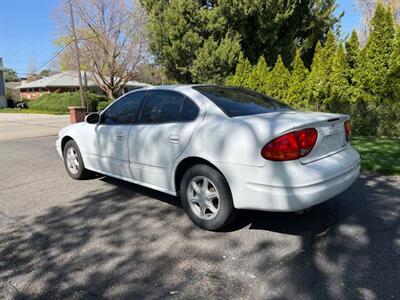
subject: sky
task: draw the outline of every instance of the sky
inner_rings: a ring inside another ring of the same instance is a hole
[[[24,76],[35,67],[38,67],[57,51],[58,47],[53,45],[53,41],[56,37],[56,27],[53,20],[53,13],[55,9],[59,4],[60,0],[0,0],[0,57],[3,57],[3,61],[4,67],[15,69],[20,77]],[[360,24],[360,14],[356,7],[355,0],[337,0],[339,5],[337,13],[344,11],[345,15],[342,19],[342,30],[344,35],[350,34],[353,28],[357,28]]]

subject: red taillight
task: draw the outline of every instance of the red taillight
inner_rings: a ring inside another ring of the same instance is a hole
[[[344,126],[346,138],[346,141],[349,141],[350,139],[351,131],[351,127],[350,122],[348,119],[346,122],[345,120]]]
[[[306,129],[300,130],[288,133],[273,140],[264,146],[261,153],[262,157],[269,160],[278,161],[282,161],[293,160],[298,159],[305,156],[310,153],[314,146],[316,142],[318,135],[317,130],[313,128],[308,128]]]

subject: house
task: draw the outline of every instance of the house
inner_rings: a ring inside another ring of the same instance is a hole
[[[78,73],[75,71],[66,71],[54,75],[37,80],[23,83],[16,88],[20,90],[20,99],[34,100],[36,99],[45,93],[55,93],[74,92],[79,90],[79,84]],[[94,78],[95,75],[91,72],[86,72],[82,71],[82,78],[84,87],[97,93],[102,93],[101,89],[98,86]],[[122,93],[145,86],[148,86],[148,84],[135,81],[128,81],[123,90]]]

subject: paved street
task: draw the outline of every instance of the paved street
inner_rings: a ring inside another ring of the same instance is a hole
[[[301,215],[292,213],[274,213],[243,211],[236,222],[224,232],[213,233],[196,228],[182,211],[176,198],[118,180],[100,176],[92,180],[76,181],[68,177],[54,147],[56,137],[32,132],[30,138],[13,132],[12,121],[4,122],[4,114],[0,114],[0,135],[14,136],[0,142],[0,299],[54,299],[58,298],[79,299],[123,298],[130,299],[353,299],[400,299],[400,177],[387,177],[365,172],[349,190]],[[52,121],[44,118],[42,123],[51,126]],[[15,130],[20,131],[18,123]]]
[[[10,140],[14,139],[44,136],[51,136],[56,135],[59,130],[69,124],[69,115],[48,115],[44,114],[6,113],[0,113],[0,140]]]

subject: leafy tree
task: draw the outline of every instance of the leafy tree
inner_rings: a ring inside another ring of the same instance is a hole
[[[248,59],[244,57],[243,53],[241,53],[237,64],[235,73],[229,78],[228,79],[226,83],[229,85],[242,87],[246,87],[248,86],[248,82],[250,75],[252,72],[252,67]]]
[[[381,102],[387,97],[387,86],[385,83],[388,77],[389,64],[392,52],[395,32],[393,21],[393,17],[390,9],[384,7],[382,3],[378,2],[374,16],[371,22],[371,26],[372,30],[370,34],[366,45],[361,52],[360,59],[354,77],[357,87],[359,99],[369,102]]]
[[[290,79],[290,74],[288,70],[284,64],[281,56],[279,56],[274,67],[271,72],[267,86],[266,91],[267,94],[281,100],[285,102]]]
[[[82,61],[81,70],[89,70],[94,74],[93,79],[109,99],[115,99],[128,81],[135,79],[139,65],[145,60],[147,54],[147,43],[145,33],[145,27],[147,19],[145,9],[135,0],[130,1],[112,0],[93,0],[89,1],[81,0],[75,0],[73,5],[79,50]],[[71,20],[68,11],[68,1],[61,1],[58,14],[55,19],[60,30],[61,37],[55,41],[66,50],[63,54],[61,60],[62,68],[71,66],[71,62],[75,60],[71,58],[74,53],[72,46]],[[77,70],[77,66],[72,65],[74,70]]]
[[[210,67],[201,75],[200,60],[207,56],[211,64],[218,62],[215,71],[217,80],[232,70],[230,63],[240,53],[235,44],[239,43],[245,55],[252,63],[256,63],[263,54],[268,59],[267,63],[273,66],[279,54],[287,65],[292,61],[297,47],[300,48],[308,66],[314,53],[314,48],[318,40],[325,40],[327,31],[341,18],[334,15],[336,0],[307,0],[303,1],[295,0],[289,3],[285,0],[227,0],[223,1],[211,0],[173,0],[169,1],[151,0],[141,0],[149,15],[149,46],[158,63],[165,67],[168,76],[180,82],[189,82],[202,80],[210,76],[214,78],[210,73]],[[230,55],[225,69],[221,57],[213,58],[209,56],[219,56],[221,52],[236,51]],[[216,53],[207,51],[222,46],[222,49]],[[227,40],[235,46],[229,49]],[[192,73],[193,66],[196,70]]]
[[[293,69],[291,73],[289,86],[288,91],[286,98],[287,103],[293,107],[299,109],[303,109],[307,107],[307,78],[309,73],[302,60],[300,55],[300,51],[297,51],[293,64]]]
[[[360,31],[362,35],[361,36],[363,41],[367,40],[369,34],[371,30],[371,18],[373,17],[376,7],[378,3],[382,4],[382,3],[392,10],[393,14],[392,15],[394,22],[398,25],[400,25],[400,0],[356,0],[361,13],[361,26]]]
[[[5,82],[11,82],[18,81],[20,80],[15,70],[7,68],[8,69],[4,69],[4,78]]]
[[[49,69],[45,69],[43,70],[38,74],[42,77],[46,77],[50,76],[51,72],[51,70]]]

